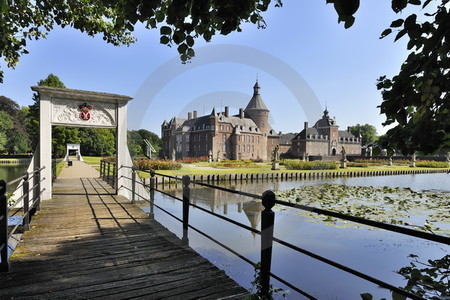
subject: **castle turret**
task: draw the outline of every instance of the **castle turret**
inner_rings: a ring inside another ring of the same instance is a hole
[[[257,81],[254,86],[254,92],[252,97],[245,110],[244,110],[246,117],[251,118],[260,129],[262,133],[267,133],[271,130],[269,123],[269,111],[263,101],[260,94],[260,87]]]

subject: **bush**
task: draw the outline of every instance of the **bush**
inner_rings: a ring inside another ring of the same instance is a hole
[[[200,157],[188,157],[184,158],[179,162],[186,163],[191,163],[206,162],[208,161],[208,157],[207,156],[204,156]]]
[[[181,168],[181,163],[167,160],[157,160],[144,159],[136,161],[134,163],[135,167],[136,166],[141,170],[177,170]]]
[[[311,161],[287,160],[287,159],[283,161],[286,168],[286,169],[291,170],[322,170],[337,169],[338,165],[337,164],[333,162],[317,161]]]
[[[446,162],[438,161],[416,161],[416,167],[421,167],[438,168],[448,168],[449,166],[450,165]]]

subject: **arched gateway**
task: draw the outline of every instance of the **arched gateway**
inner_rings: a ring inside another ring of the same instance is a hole
[[[116,154],[117,180],[118,194],[128,196],[128,190],[121,188],[126,185],[125,181],[127,177],[130,178],[131,169],[120,166],[131,166],[132,162],[129,153],[127,143],[127,103],[133,98],[126,96],[106,93],[40,86],[34,86],[30,89],[39,93],[40,109],[40,139],[38,149],[34,156],[33,167],[45,168],[42,172],[42,186],[45,190],[42,195],[42,199],[50,199],[52,195],[52,160],[51,156],[52,150],[52,125],[79,127],[104,128],[114,128],[117,130],[116,135]]]

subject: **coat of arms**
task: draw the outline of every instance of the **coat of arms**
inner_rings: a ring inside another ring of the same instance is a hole
[[[79,106],[79,107],[81,111],[80,116],[81,119],[87,121],[91,118],[91,116],[90,112],[92,108],[92,106],[88,105],[86,103]]]

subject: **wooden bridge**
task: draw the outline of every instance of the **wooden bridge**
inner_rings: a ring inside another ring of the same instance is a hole
[[[179,239],[156,221],[149,219],[147,214],[124,197],[115,195],[113,190],[99,178],[98,173],[84,163],[75,161],[72,167],[65,167],[53,186],[53,196],[51,200],[42,201],[41,208],[31,221],[31,229],[23,234],[21,241],[11,257],[11,272],[0,274],[0,299],[83,299],[87,298],[122,299],[140,298],[151,299],[241,299],[248,296],[248,292],[231,279],[227,275],[187,246],[182,245]]]

